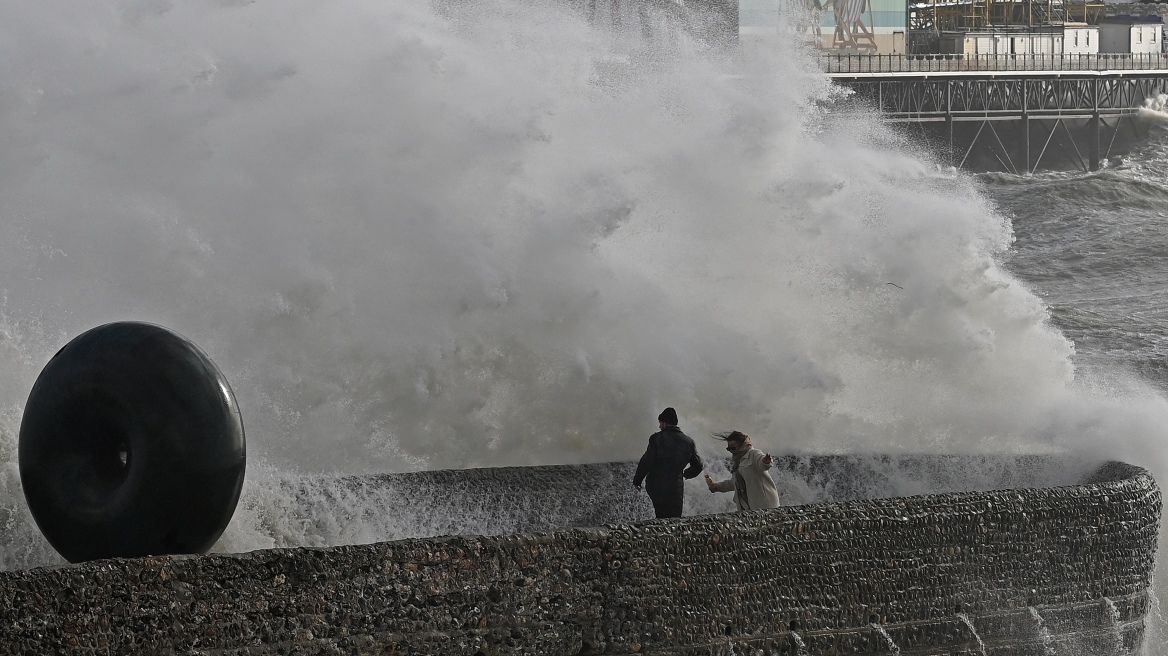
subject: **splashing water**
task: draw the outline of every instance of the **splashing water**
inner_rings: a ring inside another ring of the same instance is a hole
[[[1111,624],[1114,641],[1114,647],[1117,654],[1125,653],[1125,648],[1119,611],[1113,600],[1105,596],[1103,599]]]
[[[986,656],[987,653],[985,645],[981,638],[975,629],[973,624],[969,617],[964,613],[958,613],[956,616],[968,629],[973,637],[982,656]]]
[[[968,177],[939,170],[873,119],[826,114],[836,93],[795,45],[768,42],[744,62],[682,31],[666,43],[590,27],[564,3],[262,0],[1,2],[6,19],[0,27],[0,372],[0,569],[60,563],[31,522],[18,484],[16,442],[22,405],[40,368],[67,339],[107,320],[150,320],[184,333],[212,356],[234,386],[248,431],[250,469],[241,505],[217,550],[336,544],[478,528],[474,509],[421,526],[393,524],[378,494],[359,502],[327,484],[290,486],[289,482],[346,474],[453,467],[592,462],[637,458],[661,408],[671,404],[710,459],[720,456],[708,432],[740,428],[769,452],[1080,452],[1165,469],[1156,442],[1168,417],[1163,399],[1138,383],[1075,379],[1072,344],[1049,325],[1044,303],[997,264],[1013,235]],[[288,505],[322,509],[293,526]],[[337,512],[366,521],[334,522]]]
[[[1036,608],[1032,606],[1028,607],[1031,616],[1034,618],[1043,647],[1043,653],[1047,656],[1055,656],[1056,652],[1053,642],[1053,637],[1050,630]]]
[[[877,623],[873,623],[869,625],[882,637],[892,654],[900,654],[900,648],[893,640],[882,625]]]
[[[795,644],[795,650],[797,654],[806,654],[806,645],[800,636],[793,629],[790,633],[790,635]]]
[[[1146,99],[1141,107],[1137,111],[1137,115],[1146,121],[1157,123],[1168,123],[1168,95],[1162,93]]]

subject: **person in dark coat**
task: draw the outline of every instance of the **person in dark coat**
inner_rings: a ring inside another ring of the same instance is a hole
[[[668,407],[658,416],[660,431],[650,436],[648,446],[638,465],[633,484],[639,491],[642,481],[646,481],[646,489],[653,503],[656,517],[682,517],[684,479],[692,479],[702,472],[703,464],[697,453],[695,441],[680,430],[675,409]]]

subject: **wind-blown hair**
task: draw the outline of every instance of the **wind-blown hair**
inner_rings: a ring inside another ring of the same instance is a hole
[[[711,437],[724,442],[729,441],[745,442],[748,438],[748,436],[738,431],[729,431],[725,432],[721,432],[712,434]]]

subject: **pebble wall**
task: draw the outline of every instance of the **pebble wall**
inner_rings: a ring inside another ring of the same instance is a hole
[[[1160,512],[1160,491],[1146,470],[1111,462],[1073,486],[948,493],[790,506],[770,511],[718,514],[518,535],[438,537],[329,548],[275,549],[240,554],[102,560],[79,565],[0,572],[0,651],[16,654],[484,654],[969,654],[1033,656],[1134,653],[1143,641]],[[610,470],[627,473],[628,463],[612,463]]]

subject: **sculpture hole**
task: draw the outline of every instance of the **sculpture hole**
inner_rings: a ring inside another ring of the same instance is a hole
[[[95,447],[92,454],[97,487],[105,494],[110,494],[126,480],[130,469],[131,451],[129,444],[121,433],[120,427],[107,425],[100,425],[99,431],[95,438]]]
[[[133,456],[127,429],[117,412],[117,403],[101,394],[92,393],[76,399],[74,407],[62,414],[63,435],[61,445],[62,459],[73,463],[71,469],[75,484],[71,490],[72,503],[91,509],[105,507],[128,478]]]

